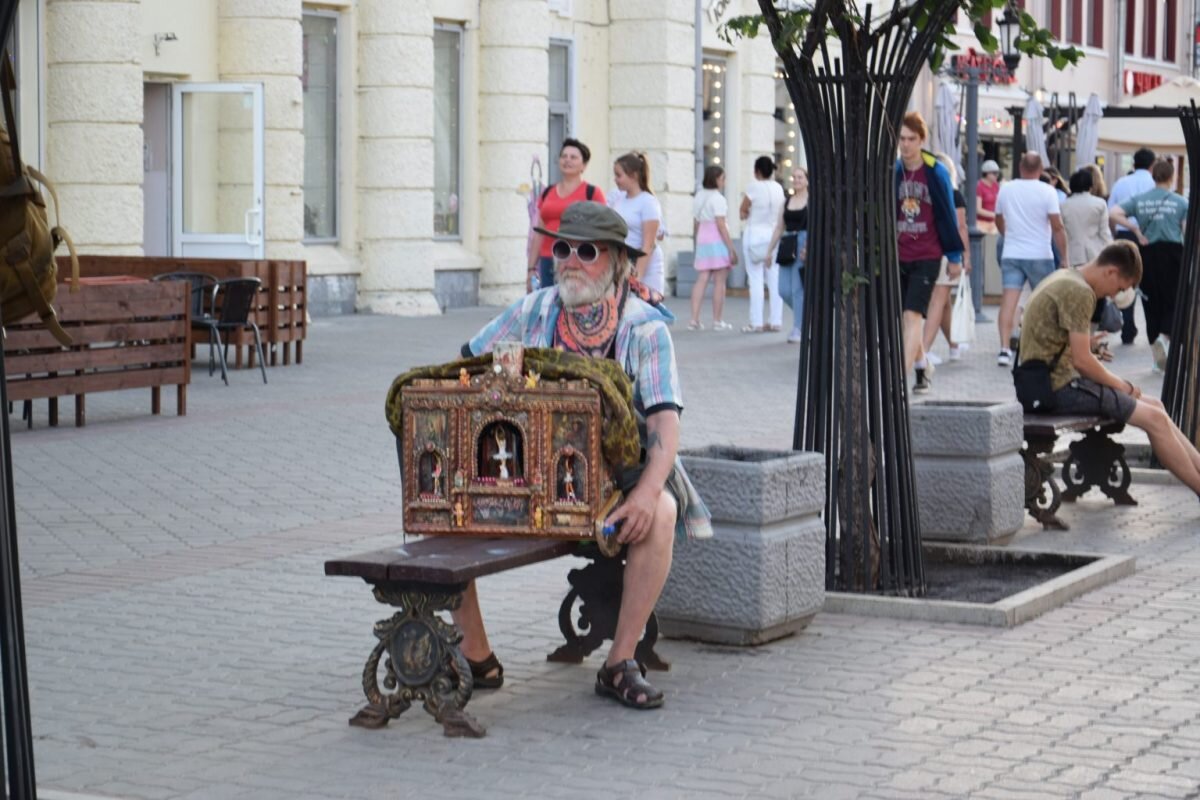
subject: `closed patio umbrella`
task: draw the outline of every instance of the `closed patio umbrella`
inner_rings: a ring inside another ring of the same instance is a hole
[[[1027,152],[1037,152],[1040,156],[1044,167],[1050,164],[1046,147],[1043,125],[1043,118],[1044,114],[1042,106],[1035,96],[1031,96],[1024,111],[1024,119],[1026,123],[1025,139]]]
[[[1076,150],[1076,169],[1094,163],[1099,137],[1100,121],[1103,115],[1103,110],[1097,93],[1092,93],[1089,98],[1082,117],[1078,126]]]
[[[959,124],[958,119],[958,101],[948,82],[943,80],[938,90],[935,101],[935,128],[932,146],[934,151],[947,154],[957,167],[957,176],[960,184],[965,177],[961,159],[961,149],[958,143]]]

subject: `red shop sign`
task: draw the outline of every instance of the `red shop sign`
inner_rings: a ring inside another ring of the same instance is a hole
[[[968,48],[966,54],[952,56],[951,63],[952,69],[960,80],[964,81],[968,79],[967,69],[971,67],[978,69],[980,82],[985,84],[1000,85],[1016,84],[1016,78],[1005,66],[1002,56],[978,52],[973,49]]]
[[[1125,94],[1134,96],[1142,94],[1158,87],[1164,82],[1164,76],[1156,74],[1127,69],[1124,71],[1123,80]]]

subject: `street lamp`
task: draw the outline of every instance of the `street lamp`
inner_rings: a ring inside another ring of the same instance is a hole
[[[976,276],[972,283],[972,300],[976,313],[976,322],[989,321],[982,311],[983,287],[983,258],[982,241],[984,234],[978,229],[976,202],[979,173],[978,144],[978,91],[981,68],[975,64],[968,64],[964,71],[966,75],[967,156],[965,194],[971,263]],[[1011,75],[1017,69],[1021,55],[1018,49],[1020,21],[1017,13],[1010,4],[997,24],[1002,55],[1006,69]]]

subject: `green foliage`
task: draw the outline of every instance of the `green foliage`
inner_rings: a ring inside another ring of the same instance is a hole
[[[1009,0],[918,0],[906,9],[899,5],[870,20],[863,20],[854,3],[844,2],[831,4],[829,15],[848,22],[853,30],[871,34],[887,26],[898,24],[910,24],[923,31],[929,23],[931,7],[936,3],[952,3],[970,22],[980,47],[988,53],[996,53],[1000,45],[994,26],[984,26],[982,20],[990,10],[997,19],[1003,12]],[[1057,70],[1076,63],[1084,55],[1078,48],[1057,46],[1050,31],[1040,27],[1030,13],[1019,11],[1020,36],[1016,45],[1024,56],[1048,58]],[[813,7],[796,10],[782,10],[778,12],[782,27],[780,34],[772,43],[781,52],[801,47],[813,32]],[[739,38],[756,38],[766,21],[762,14],[733,17],[718,27],[718,35],[729,44]],[[956,31],[954,23],[948,23],[938,34],[930,59],[931,69],[941,68],[947,52],[960,49],[953,37]],[[825,24],[825,28],[817,38],[839,38],[831,25]]]

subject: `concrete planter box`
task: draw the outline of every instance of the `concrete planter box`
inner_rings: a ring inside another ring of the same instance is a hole
[[[823,605],[825,596],[825,527],[820,517],[824,504],[824,460],[819,454],[720,447],[682,453],[682,461],[696,487],[714,515],[714,539],[683,543],[676,548],[671,574],[656,609],[661,632],[667,636],[738,645],[759,644],[800,631]]]
[[[1024,525],[1024,465],[1019,453],[1023,439],[1023,412],[1016,402],[999,403],[939,402],[915,402],[910,410],[914,463],[922,536],[926,539],[987,544],[1006,540]]]

